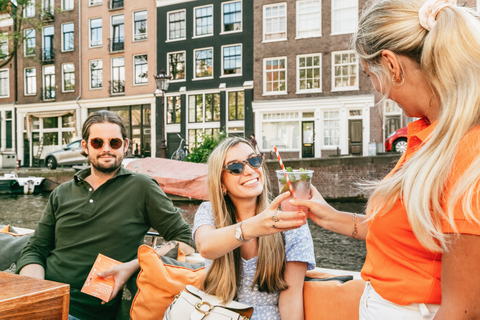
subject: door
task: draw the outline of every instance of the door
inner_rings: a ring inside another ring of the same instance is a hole
[[[358,120],[349,120],[349,154],[356,155],[361,155],[363,154],[362,149],[363,135],[362,137],[363,127],[362,120],[360,119]]]
[[[314,122],[312,121],[306,121],[302,122],[302,158],[312,158],[315,156],[314,139]]]
[[[136,105],[131,107],[131,125],[132,131],[131,148],[134,157],[141,157],[143,152],[142,143],[142,114],[141,105]]]
[[[167,133],[167,142],[166,140],[167,146],[167,151],[166,155],[168,159],[170,159],[172,155],[178,148],[180,144],[181,140],[178,136],[181,133],[179,132],[175,133]]]
[[[27,135],[28,134],[24,133],[24,159],[22,164],[20,165],[28,167],[30,166],[30,141],[27,137]]]
[[[35,157],[37,156],[38,151],[40,147],[40,133],[38,132],[32,132],[32,138],[30,142],[30,149],[29,147],[30,153],[30,162],[33,166],[35,165],[34,158]]]

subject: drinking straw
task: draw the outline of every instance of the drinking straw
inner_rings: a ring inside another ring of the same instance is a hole
[[[293,188],[292,186],[286,170],[277,148],[278,147],[274,146],[274,150],[276,154],[282,170],[284,173],[286,180],[287,184],[292,195],[294,199],[296,199]]]

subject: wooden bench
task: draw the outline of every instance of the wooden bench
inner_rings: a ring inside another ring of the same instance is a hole
[[[69,311],[69,300],[70,286],[66,284],[17,275],[4,272],[0,272],[0,319],[4,320],[13,319],[31,320],[52,319],[58,319],[67,320]]]

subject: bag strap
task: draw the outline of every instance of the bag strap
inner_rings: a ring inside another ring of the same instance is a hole
[[[168,307],[164,314],[164,316],[163,320],[170,320],[169,316],[168,316],[171,311],[172,308],[174,303],[171,303]]]
[[[185,288],[186,291],[202,300],[202,301],[206,302],[214,307],[220,307],[228,309],[235,312],[253,310],[253,306],[252,306],[235,301],[231,301],[227,303],[223,303],[220,299],[213,295],[208,294],[191,285],[187,285]]]
[[[174,301],[169,305],[164,315],[163,320],[170,320],[170,313],[176,308],[180,306],[175,306],[179,300],[183,301],[184,300],[193,308],[189,317],[190,320],[202,320],[209,315],[213,316],[222,314],[223,315],[233,319],[238,319],[249,320],[253,312],[253,307],[235,301],[225,304],[220,304],[216,305],[207,301],[207,299],[219,301],[219,299],[212,295],[207,294],[200,290],[188,284],[185,289],[176,296]]]

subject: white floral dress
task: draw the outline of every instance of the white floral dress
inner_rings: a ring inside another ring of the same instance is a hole
[[[238,291],[237,301],[254,306],[254,311],[250,320],[277,320],[281,319],[278,305],[280,292],[271,293],[259,292],[256,284],[252,291],[251,287],[255,274],[257,263],[257,256],[249,260],[242,259],[242,273],[241,285]],[[311,235],[307,224],[297,229],[284,232],[286,256],[286,261],[296,261],[308,263],[308,270],[315,268],[315,259]],[[203,202],[200,206],[195,215],[193,231],[193,240],[197,228],[203,225],[211,225],[216,227],[214,222],[212,208],[210,202]],[[205,265],[207,271],[211,265],[212,260],[205,259]]]

